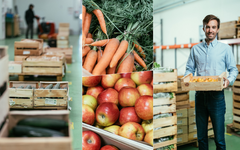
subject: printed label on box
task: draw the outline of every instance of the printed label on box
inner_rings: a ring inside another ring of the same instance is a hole
[[[196,122],[196,118],[194,118],[193,122],[195,123]]]
[[[194,129],[197,129],[197,126],[195,124]]]
[[[180,121],[177,121],[177,125],[182,124],[182,120],[178,120]]]
[[[182,113],[177,113],[177,117],[182,117],[183,116]]]
[[[181,142],[182,140],[182,138],[177,138],[177,142]]]
[[[194,110],[194,114],[195,116],[195,112]]]
[[[23,54],[30,54],[30,51],[23,51]]]
[[[9,70],[13,70],[14,68],[14,66],[9,66]]]
[[[11,106],[15,105],[15,100],[14,102],[11,98],[9,101],[9,105]]]
[[[57,100],[55,99],[45,99],[45,104],[56,105],[57,104]]]
[[[178,129],[177,132],[177,134],[183,133],[183,129]]]
[[[194,134],[193,138],[197,138],[197,134]]]

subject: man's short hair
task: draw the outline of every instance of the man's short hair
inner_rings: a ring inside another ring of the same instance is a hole
[[[208,23],[210,22],[208,21],[215,20],[218,22],[218,30],[220,27],[220,19],[213,15],[207,15],[203,20],[203,26],[204,26]]]
[[[34,7],[34,6],[35,5],[31,4],[30,3],[29,8]]]

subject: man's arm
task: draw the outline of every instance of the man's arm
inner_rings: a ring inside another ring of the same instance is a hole
[[[184,75],[185,76],[191,73],[194,75],[195,73],[195,68],[196,66],[194,56],[194,47],[193,47],[190,52],[190,53],[186,66],[186,71]]]
[[[238,70],[236,66],[235,59],[234,57],[231,49],[229,45],[228,47],[226,57],[226,66],[228,73],[229,71],[229,76],[227,78],[229,81],[230,85],[233,85],[234,81],[235,81],[238,74]]]

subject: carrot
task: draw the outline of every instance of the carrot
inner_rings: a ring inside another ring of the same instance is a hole
[[[97,64],[94,69],[92,73],[94,75],[99,75],[103,72],[102,71],[108,67],[111,60],[117,49],[119,45],[119,40],[115,38],[112,38],[106,46],[104,50],[104,51],[103,55],[101,59]]]
[[[137,44],[133,43],[135,48],[136,48],[143,58],[147,58],[146,57],[142,48],[139,44],[139,43],[136,42],[136,43]]]
[[[86,38],[85,43],[86,44],[90,44],[94,42],[95,41],[91,38]]]
[[[91,50],[89,46],[85,46],[82,50],[82,57],[86,56],[90,50]]]
[[[86,57],[83,57],[82,59],[82,63],[83,65]]]
[[[99,62],[103,54],[103,52],[100,48],[97,53],[98,53],[98,57],[97,62]],[[104,70],[101,74],[101,75],[106,74],[106,69],[104,69]]]
[[[92,18],[92,14],[86,13],[84,24],[83,28],[84,26],[83,31],[84,35],[86,36],[90,28]]]
[[[134,56],[131,52],[130,54],[126,53],[124,53],[126,54],[122,57],[125,58],[121,63],[118,69],[117,73],[127,73],[132,72],[134,64]]]
[[[112,59],[110,63],[110,68],[112,68],[116,66],[117,66],[117,64],[118,62],[127,50],[128,46],[128,41],[125,40],[121,41],[121,42],[117,50]]]
[[[94,50],[90,50],[86,57],[85,62],[84,60],[83,68],[90,72],[91,73],[97,60],[97,52]]]
[[[135,65],[133,65],[133,70],[131,71],[137,71]]]
[[[116,66],[111,68],[109,66],[107,69],[107,74],[115,74],[116,72],[117,64]]]
[[[83,28],[85,20],[86,12],[86,8],[83,4],[82,7],[82,28]]]
[[[84,34],[82,30],[82,47],[84,47],[86,38],[85,34]]]
[[[147,69],[147,67],[145,63],[141,57],[134,51],[133,52],[135,60],[140,64],[138,65],[141,65],[146,71]]]
[[[88,33],[87,36],[87,38],[92,38],[92,34],[90,33]]]
[[[106,22],[105,24],[104,16],[101,10],[97,9],[96,9],[94,10],[93,11],[93,12],[96,16],[97,17],[101,28],[103,32],[107,35]]]
[[[103,39],[105,40],[96,41],[90,44],[92,46],[101,46],[101,47],[106,45],[109,41],[109,39]]]

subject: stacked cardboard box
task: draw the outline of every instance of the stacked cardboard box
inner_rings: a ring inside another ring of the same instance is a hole
[[[178,133],[177,140],[178,144],[181,143],[189,142],[188,141],[188,109],[186,108],[184,109],[180,109],[176,111],[177,115],[177,135]]]
[[[57,37],[57,47],[60,48],[68,48],[69,46],[69,23],[60,23],[59,26],[59,31]]]

